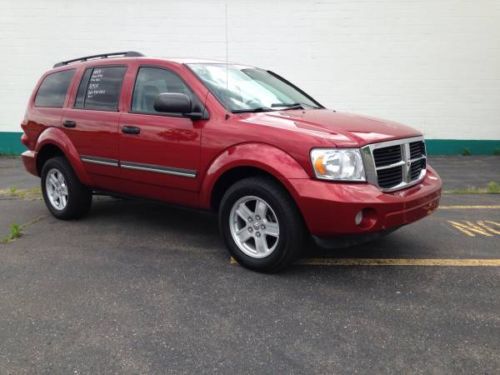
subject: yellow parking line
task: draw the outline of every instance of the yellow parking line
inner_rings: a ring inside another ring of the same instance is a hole
[[[482,235],[488,237],[492,237],[496,234],[500,234],[499,232],[491,226],[495,225],[500,227],[499,223],[491,221],[485,221],[491,225],[489,225],[482,221],[478,221],[475,223],[468,221],[459,222],[457,221],[448,220],[448,222],[455,228],[466,235],[470,237],[475,237],[477,233],[477,235]]]
[[[439,206],[439,209],[445,210],[464,209],[500,209],[500,205],[451,205],[449,206]]]
[[[382,259],[360,258],[310,258],[298,261],[296,264],[310,266],[441,266],[464,267],[500,267],[500,259]],[[239,264],[232,256],[230,259],[230,264]]]
[[[350,259],[346,258],[342,259],[322,258],[313,258],[309,259],[305,259],[298,263],[302,265],[327,266],[452,266],[456,267],[465,266],[469,267],[474,266],[500,266],[500,259],[372,259],[368,258],[364,259],[356,258]]]

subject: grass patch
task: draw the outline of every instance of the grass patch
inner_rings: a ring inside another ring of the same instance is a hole
[[[500,184],[492,181],[488,183],[487,187],[488,193],[493,194],[500,194]]]
[[[463,157],[464,156],[468,156],[472,155],[472,154],[469,148],[464,148],[462,152]]]
[[[470,187],[459,189],[447,190],[443,192],[446,194],[500,194],[500,184],[492,181],[488,183],[486,187]]]
[[[10,225],[10,231],[9,235],[3,238],[0,242],[1,243],[5,244],[6,243],[12,242],[21,237],[23,233],[22,232],[23,227],[20,225],[14,223]]]
[[[26,223],[21,225],[14,223],[10,225],[9,230],[9,234],[0,240],[0,244],[6,244],[14,241],[24,235],[23,231],[28,227],[40,221],[44,218],[44,216],[40,216]]]
[[[19,154],[12,152],[4,152],[0,151],[0,157],[11,158],[18,158],[19,156]]]
[[[19,189],[15,187],[11,187],[7,189],[0,189],[0,197],[15,198],[25,200],[34,200],[41,199],[42,195],[40,187],[36,187],[28,189]]]

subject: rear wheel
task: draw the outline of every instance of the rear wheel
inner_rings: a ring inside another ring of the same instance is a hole
[[[301,216],[290,196],[279,184],[268,178],[258,177],[253,177],[239,181],[229,188],[222,199],[219,214],[219,223],[223,237],[231,255],[242,265],[253,270],[264,272],[276,272],[291,264],[299,255],[304,243],[305,231]]]
[[[80,182],[67,160],[63,157],[58,156],[50,159],[43,165],[41,176],[41,186],[44,200],[47,207],[54,217],[65,220],[76,219],[85,215],[90,209],[92,198],[92,192]]]

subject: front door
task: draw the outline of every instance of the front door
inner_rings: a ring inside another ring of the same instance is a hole
[[[138,69],[131,101],[130,112],[122,114],[120,121],[120,157],[121,175],[123,179],[143,185],[142,189],[147,193],[148,189],[152,192],[164,191],[166,195],[160,198],[178,203],[188,204],[196,202],[186,202],[185,200],[195,196],[194,192],[199,191],[200,179],[199,172],[200,156],[201,130],[204,120],[194,120],[176,115],[157,112],[154,108],[154,102],[158,94],[167,92],[174,93],[183,93],[189,95],[194,102],[198,100],[184,81],[174,72],[165,68],[144,66]]]

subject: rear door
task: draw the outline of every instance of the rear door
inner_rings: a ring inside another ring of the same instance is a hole
[[[81,78],[79,81],[74,101],[64,110],[62,122],[65,131],[75,146],[86,169],[92,175],[97,187],[108,188],[109,181],[106,177],[119,177],[119,140],[118,129],[120,113],[120,99],[123,80],[127,67],[122,65],[87,66],[80,74]]]

